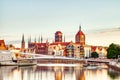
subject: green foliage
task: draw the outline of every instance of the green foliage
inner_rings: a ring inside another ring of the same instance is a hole
[[[98,58],[99,56],[100,55],[96,52],[92,52],[91,55],[92,58]]]
[[[110,44],[107,50],[107,58],[112,59],[118,58],[118,55],[120,55],[120,46],[112,43],[113,44]]]

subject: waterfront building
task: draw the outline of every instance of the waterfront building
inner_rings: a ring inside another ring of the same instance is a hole
[[[107,47],[99,46],[91,46],[91,54],[93,52],[97,52],[98,53],[100,58],[102,58],[106,56],[107,54]]]
[[[71,42],[65,42],[65,36],[64,38],[64,42],[62,42],[63,40],[62,36],[62,32],[60,31],[56,31],[55,36],[55,42],[50,43],[49,47],[48,48],[48,54],[51,55],[64,56],[66,56],[66,46]]]
[[[100,58],[102,58],[106,57],[107,53],[107,47],[101,46],[88,45],[85,45],[84,48],[84,54],[85,52],[84,57],[91,57],[91,53],[93,52],[97,52],[98,53]]]
[[[42,35],[41,37],[41,43],[39,39],[37,43],[36,39],[36,37],[34,42],[28,41],[28,52],[32,52],[33,53],[34,52],[38,54],[48,54],[48,49],[49,43],[47,39],[45,43],[43,43],[42,39],[43,41]],[[31,40],[31,39],[32,38],[28,39]]]
[[[84,47],[84,57],[91,57],[91,45],[87,45],[87,43]]]
[[[48,45],[50,45],[46,42],[47,43],[36,43],[36,53],[41,54],[48,54]]]
[[[75,44],[73,41],[69,42],[65,42],[65,36],[64,38],[64,42],[61,41],[63,40],[62,37],[63,36],[61,31],[56,31],[55,36],[55,42],[51,43],[49,46],[48,50],[48,54],[53,55],[66,56],[71,57],[75,57],[80,58],[84,56],[84,52],[85,38],[85,34],[82,32],[81,27],[80,25],[79,30],[76,35],[75,38]]]
[[[66,46],[67,56],[71,57],[75,57],[80,58],[84,57],[84,53],[85,39],[85,34],[82,32],[81,27],[80,25],[79,28],[79,29],[75,36],[75,43],[74,43],[71,41],[69,45]]]
[[[5,44],[4,40],[0,40],[0,50],[7,50],[7,48]]]
[[[89,45],[85,43],[86,41],[85,42],[86,38],[85,35],[81,29],[81,26],[79,26],[79,30],[78,31],[75,35],[75,42],[72,41],[68,42],[65,41],[65,35],[63,40],[63,33],[61,31],[57,31],[55,32],[55,36],[54,36],[55,38],[53,42],[51,43],[47,42],[49,41],[47,39],[45,43],[43,43],[43,39],[41,35],[41,39],[39,38],[37,43],[36,39],[36,37],[34,42],[31,42],[31,36],[30,39],[28,41],[28,51],[30,52],[34,52],[38,54],[45,54],[57,56],[62,56],[73,57],[80,58],[87,57],[91,57],[91,53],[93,52],[97,52],[99,55],[99,57],[105,57],[107,53],[107,47],[99,46]],[[22,41],[23,47],[24,49],[24,35]]]
[[[51,55],[64,56],[66,56],[66,46],[70,43],[68,42],[64,42],[60,43],[58,42],[54,42],[50,44],[48,48],[48,54]]]
[[[6,45],[8,51],[9,50],[15,50],[16,49],[14,45],[10,44],[11,45]]]
[[[73,57],[82,58],[84,55],[84,47],[77,43],[77,44],[72,42],[72,40],[69,45],[66,46],[66,53],[68,57]]]

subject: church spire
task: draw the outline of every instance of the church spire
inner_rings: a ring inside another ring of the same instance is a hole
[[[31,44],[31,35],[29,41]]]
[[[28,37],[28,43],[31,43],[31,37],[32,36]]]
[[[81,31],[81,24],[79,27],[79,31]]]
[[[40,37],[39,35],[38,41],[40,44]]]
[[[34,42],[36,43],[36,36]]]
[[[22,43],[26,42],[24,40],[24,33],[22,36]]]
[[[41,44],[43,41],[42,35],[41,34]]]
[[[24,51],[25,49],[25,45],[24,34],[22,36],[21,46],[21,50]]]
[[[64,43],[65,41],[65,34],[64,36]]]

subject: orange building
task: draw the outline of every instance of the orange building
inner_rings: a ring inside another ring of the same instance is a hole
[[[7,50],[7,48],[6,48],[4,40],[0,40],[0,50]]]

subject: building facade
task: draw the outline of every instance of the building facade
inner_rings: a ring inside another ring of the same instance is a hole
[[[85,35],[81,29],[81,26],[79,26],[79,29],[75,35],[75,42],[71,41],[69,42],[65,42],[65,36],[63,41],[63,33],[60,31],[56,31],[55,34],[54,38],[55,38],[53,42],[51,43],[47,42],[49,41],[47,39],[45,43],[43,43],[43,39],[41,35],[41,39],[39,39],[37,43],[36,39],[36,37],[34,42],[31,42],[31,36],[28,42],[28,51],[30,52],[34,52],[38,54],[44,54],[58,56],[62,56],[73,57],[80,58],[87,57],[91,57],[91,53],[93,52],[97,52],[98,53],[100,57],[105,57],[107,53],[107,47],[100,46],[96,46],[88,45],[84,42],[87,42],[85,41],[86,39]],[[22,38],[22,44],[24,44],[24,40]]]
[[[40,54],[48,54],[48,49],[49,43],[47,39],[45,43],[43,43],[42,39],[43,41],[42,37],[41,35],[41,42],[39,38],[38,42],[36,41],[36,37],[34,42],[31,42],[31,36],[30,39],[28,41],[28,47],[27,51],[30,52]]]
[[[65,42],[65,37],[64,39],[64,43],[63,40],[62,36],[63,36],[61,31],[56,31],[55,34],[55,42],[50,43],[49,47],[48,48],[48,53],[49,55],[62,56],[66,56],[66,47],[69,43],[70,42]]]
[[[81,26],[80,26],[78,31],[75,36],[75,44],[73,41],[67,42],[65,42],[65,38],[64,37],[64,42],[61,41],[63,40],[62,37],[63,36],[61,31],[57,31],[55,34],[55,42],[51,43],[49,46],[48,51],[49,53],[48,54],[55,55],[59,56],[57,55],[61,56],[74,57],[80,58],[84,57],[84,50],[85,40],[85,36],[81,29]]]
[[[7,48],[5,44],[4,40],[0,40],[0,50],[7,50]]]

